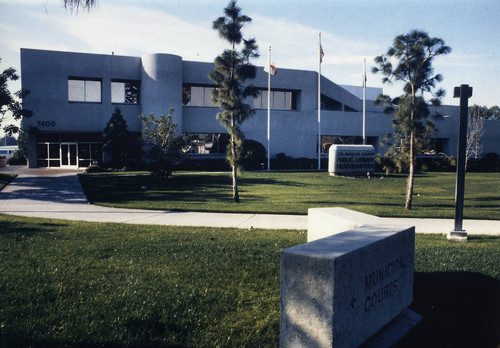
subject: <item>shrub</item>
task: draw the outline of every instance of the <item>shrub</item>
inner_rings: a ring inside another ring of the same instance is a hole
[[[84,172],[85,173],[97,173],[104,172],[107,170],[105,170],[98,165],[97,164],[93,164],[86,168]]]
[[[149,148],[147,155],[149,162],[149,168],[154,174],[163,178],[168,178],[174,170],[182,161],[181,150],[187,141],[187,137],[176,136],[176,125],[173,118],[174,108],[169,108],[167,115],[161,115],[156,119],[154,112],[146,116],[142,114],[139,117],[142,123],[142,136]]]
[[[417,162],[416,160],[417,167],[416,169],[420,171],[452,171],[456,169],[456,159],[453,157],[448,157],[445,156],[441,157],[418,157]],[[391,173],[407,173],[408,169],[407,165],[398,159],[394,159],[386,155],[382,156],[376,156],[375,159],[376,171],[383,171],[387,175]]]
[[[417,170],[426,171],[452,171],[456,170],[456,160],[452,157],[442,156],[444,157],[437,157],[419,158],[417,161]]]
[[[293,158],[289,156],[282,152],[280,153],[279,153],[275,156],[276,160],[282,161],[283,160],[289,160]]]
[[[27,160],[26,158],[21,151],[18,150],[13,153],[13,155],[7,161],[8,164],[11,165],[25,165],[27,164]]]
[[[494,153],[489,153],[485,155],[485,156],[480,162],[480,166],[482,170],[489,171],[499,171],[500,169],[500,158],[498,154]]]
[[[265,147],[261,143],[254,140],[249,139],[244,141],[243,146],[243,159],[242,164],[245,169],[263,169],[262,166],[263,163],[266,163],[266,156],[267,152]]]
[[[387,176],[390,173],[401,173],[403,169],[402,165],[398,166],[397,164],[393,159],[386,154],[386,155],[382,156],[377,156],[375,157],[375,161],[376,171],[384,171]]]
[[[274,170],[312,170],[317,169],[317,158],[303,158],[305,157],[298,158],[294,158],[283,153],[280,153],[272,160],[271,167]],[[328,158],[321,158],[321,169],[327,169],[328,163]]]

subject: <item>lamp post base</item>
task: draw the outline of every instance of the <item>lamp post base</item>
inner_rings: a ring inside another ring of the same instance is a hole
[[[467,232],[463,230],[459,231],[452,231],[447,235],[447,239],[452,241],[463,242],[467,241]]]

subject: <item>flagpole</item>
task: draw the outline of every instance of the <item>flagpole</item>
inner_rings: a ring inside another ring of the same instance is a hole
[[[321,115],[321,58],[321,33],[319,33],[318,48],[318,103],[318,170],[321,170]]]
[[[268,112],[267,117],[268,115],[267,124],[267,157],[268,155],[267,162],[267,170],[270,171],[270,118],[270,93],[271,67],[271,46],[269,46],[268,65],[268,91],[267,100]]]
[[[364,59],[363,76],[363,145],[366,145],[366,58]]]

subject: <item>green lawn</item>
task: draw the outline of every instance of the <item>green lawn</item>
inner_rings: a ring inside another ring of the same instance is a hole
[[[279,282],[280,250],[306,241],[305,231],[285,231],[171,227],[75,222],[0,215],[0,347],[35,346],[159,346],[197,347],[204,346],[249,347],[277,347],[279,343]],[[415,298],[411,308],[425,317],[400,347],[495,347],[499,324],[500,238],[488,237],[471,237],[467,243],[451,243],[441,236],[431,235],[416,235]]]
[[[379,216],[392,217],[417,217],[454,218],[455,173],[424,173],[416,175],[412,211],[404,211],[406,175],[379,176],[371,179],[361,178],[332,177],[324,172],[281,173],[277,172],[244,172],[239,179],[241,203],[232,204],[231,179],[230,173],[210,173],[182,172],[174,174],[172,178],[163,181],[152,176],[88,175],[80,175],[80,180],[89,200],[95,204],[128,208],[193,211],[236,212],[293,214],[307,214],[307,208],[338,206]],[[474,219],[491,219],[500,220],[500,173],[467,173],[466,184],[464,217]]]

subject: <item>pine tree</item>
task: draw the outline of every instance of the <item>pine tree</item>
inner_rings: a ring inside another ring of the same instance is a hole
[[[406,35],[400,35],[395,38],[393,44],[386,53],[375,58],[376,67],[372,68],[373,73],[381,73],[385,76],[382,80],[383,83],[390,83],[394,80],[404,82],[404,95],[393,100],[388,96],[379,96],[377,102],[386,104],[395,109],[395,121],[393,125],[395,138],[393,144],[400,149],[399,154],[408,159],[409,171],[406,194],[405,209],[411,210],[417,152],[416,145],[424,134],[423,130],[434,126],[427,119],[429,112],[426,102],[423,97],[424,93],[430,93],[433,98],[428,102],[433,105],[440,105],[440,99],[446,94],[442,88],[434,92],[436,82],[441,82],[443,78],[440,74],[434,75],[432,66],[433,58],[440,55],[448,54],[452,50],[439,38],[431,38],[423,31],[414,30]],[[397,63],[394,67],[392,61]]]
[[[252,116],[254,112],[250,106],[244,102],[245,97],[255,96],[259,93],[253,85],[242,86],[245,81],[256,77],[256,67],[250,63],[250,59],[258,57],[256,41],[252,39],[244,40],[242,33],[242,29],[245,24],[251,22],[251,18],[241,14],[241,9],[236,5],[236,1],[231,1],[224,11],[224,15],[213,22],[213,28],[219,32],[220,37],[231,44],[231,49],[226,49],[214,60],[215,68],[209,75],[210,79],[216,83],[217,87],[212,92],[212,100],[222,111],[217,114],[217,118],[222,126],[227,130],[230,138],[227,153],[227,159],[232,169],[233,189],[233,202],[239,202],[237,175],[242,157],[242,146],[245,136],[241,130],[241,125],[248,117]],[[240,50],[236,49],[241,46]]]
[[[128,127],[126,122],[121,113],[120,109],[116,107],[114,112],[107,124],[103,132],[103,149],[108,158],[107,159],[108,165],[113,168],[121,168],[126,167],[128,159],[136,159],[139,146],[137,139],[132,132],[128,131]]]

